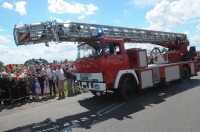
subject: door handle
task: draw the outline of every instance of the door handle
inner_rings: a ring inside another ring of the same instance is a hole
[[[120,58],[121,61],[126,60],[124,58]]]

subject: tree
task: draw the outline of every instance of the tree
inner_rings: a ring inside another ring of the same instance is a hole
[[[3,66],[4,64],[1,60],[0,62],[0,66]]]

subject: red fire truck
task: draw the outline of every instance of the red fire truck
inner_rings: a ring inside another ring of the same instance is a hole
[[[77,86],[84,89],[90,90],[93,95],[100,95],[108,91],[113,91],[118,92],[121,99],[124,100],[130,99],[136,89],[145,89],[157,85],[170,82],[176,80],[188,81],[191,77],[197,75],[198,69],[198,63],[196,59],[196,54],[195,47],[192,47],[188,50],[189,43],[186,34],[167,32],[156,31],[150,30],[104,25],[81,23],[76,23],[72,22],[68,23],[57,23],[56,21],[50,22],[50,21],[33,24],[28,24],[14,27],[14,38],[17,46],[22,45],[45,43],[46,46],[49,46],[48,42],[52,41],[57,42],[78,42],[78,52],[74,67],[76,72],[77,80]],[[135,43],[144,44],[149,43],[164,47],[168,50],[162,53],[159,48],[154,48],[151,53],[153,56],[153,64],[148,64],[147,50],[145,49],[137,48],[125,49],[125,43]]]

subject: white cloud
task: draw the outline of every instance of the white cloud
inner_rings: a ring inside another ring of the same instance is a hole
[[[12,48],[7,47],[9,46],[4,45],[0,45],[0,55],[1,53],[0,60],[5,64],[11,64],[9,63],[18,64],[22,64],[27,60],[34,58],[37,59],[41,58],[45,59],[50,62],[54,62],[52,61],[55,60],[59,61],[67,59],[70,60],[74,60],[76,59],[77,49],[77,44],[75,44],[71,42],[64,42],[58,44],[50,43],[50,47],[46,47],[45,44],[41,44],[22,46],[12,46]]]
[[[50,17],[51,20],[55,20],[59,23],[69,23],[72,22],[68,19],[64,21],[64,20],[54,17]]]
[[[54,60],[58,60],[58,61],[67,59],[71,60],[75,60],[76,59],[77,49],[77,44],[75,44],[71,42],[65,42],[57,44],[51,43],[50,42],[50,47],[47,47],[43,45],[45,44],[39,45],[32,45],[29,47],[27,48],[31,48],[29,50],[29,59],[34,58],[41,58],[41,57],[51,62]],[[34,52],[31,51],[36,51]],[[37,53],[39,52],[40,54]]]
[[[200,35],[194,35],[196,36],[189,37],[190,45],[191,46],[196,46],[196,50],[199,51],[200,51]]]
[[[5,43],[7,43],[11,41],[9,40],[5,37],[1,35],[0,36],[0,44]]]
[[[63,21],[64,20],[60,19],[54,17],[50,17],[50,19],[55,20],[58,22],[63,23]]]
[[[49,5],[48,10],[52,13],[56,13],[60,14],[65,13],[75,14],[79,14],[82,15],[77,18],[79,19],[83,19],[85,16],[94,14],[95,11],[98,10],[98,7],[93,4],[82,4],[73,2],[73,3],[66,2],[62,0],[48,0]]]
[[[86,16],[82,15],[77,18],[79,19],[84,19],[85,17]]]
[[[19,25],[23,25],[25,23],[23,22],[18,22]]]
[[[191,33],[189,31],[185,31],[184,34],[189,35]]]
[[[13,5],[7,2],[5,2],[2,4],[2,8],[3,6],[4,8],[12,10],[13,9]]]
[[[200,22],[196,27],[197,32],[199,32],[200,34]]]
[[[5,45],[0,45],[0,50],[3,50],[7,48],[7,46]]]
[[[181,25],[189,21],[189,20],[198,19],[199,16],[200,18],[200,11],[199,13],[200,5],[200,1],[198,0],[193,0],[191,1],[187,0],[183,0],[175,1],[171,2],[167,0],[163,0],[163,1],[157,4],[156,5],[153,9],[146,14],[146,18],[148,22],[149,22],[151,26],[149,27],[152,29],[163,29],[172,27],[177,25]]]
[[[154,5],[162,1],[163,0],[130,0],[130,2],[136,6],[141,6],[142,7],[147,6]]]
[[[190,39],[190,43],[198,44],[199,46],[200,47],[199,43],[200,45],[200,35],[196,35],[189,38]]]
[[[19,13],[20,13],[21,16],[26,15],[26,10],[25,5],[28,3],[24,1],[19,1],[21,2],[16,2],[16,7],[15,11]]]
[[[94,11],[98,10],[98,7],[92,4],[88,4],[90,5],[82,5],[85,6],[86,10],[85,14],[86,12],[86,15],[90,15],[94,14]]]

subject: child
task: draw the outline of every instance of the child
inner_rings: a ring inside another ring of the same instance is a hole
[[[39,94],[41,94],[41,88],[37,78],[35,78],[35,82],[36,90],[36,99],[39,99]]]
[[[48,77],[46,77],[44,83],[44,95],[45,93],[46,97],[49,97],[50,90],[49,86],[49,82]]]

